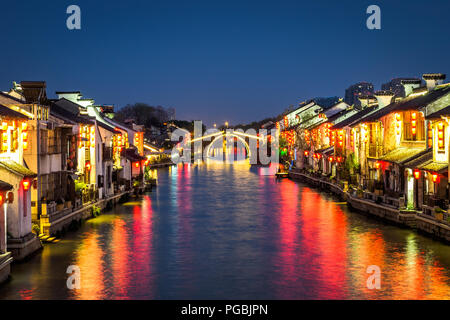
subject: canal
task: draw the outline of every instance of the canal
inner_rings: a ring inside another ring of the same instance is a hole
[[[116,206],[113,210],[85,222],[79,230],[69,233],[58,243],[46,244],[43,250],[26,262],[13,265],[11,280],[0,287],[0,299],[290,299],[403,299],[450,298],[450,247],[417,234],[411,230],[398,228],[348,210],[347,206],[329,195],[288,179],[276,181],[271,168],[251,168],[246,162],[232,165],[218,164],[181,165],[158,170],[158,187],[141,199]],[[66,286],[66,270],[69,265],[78,265],[81,271],[81,289],[69,290]],[[371,264],[381,268],[381,290],[369,290],[366,286],[368,275],[365,270]]]

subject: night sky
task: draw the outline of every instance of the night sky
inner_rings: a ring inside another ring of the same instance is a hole
[[[446,1],[259,1],[91,1],[2,1],[0,16],[1,43],[0,48],[0,90],[9,90],[13,81],[32,80],[46,80],[49,97],[55,97],[54,91],[80,90],[87,98],[94,98],[98,104],[113,104],[119,108],[129,103],[142,102],[176,108],[178,118],[187,120],[202,119],[209,125],[216,122],[244,123],[279,114],[288,106],[316,96],[343,96],[345,88],[358,81],[371,81],[379,90],[382,83],[396,77],[413,77],[429,72],[450,73],[449,60],[450,44],[448,40],[450,3]],[[66,7],[72,4],[80,5],[82,15],[82,29],[77,32],[66,29]],[[381,7],[381,30],[367,30],[366,25],[366,7],[374,3]]]

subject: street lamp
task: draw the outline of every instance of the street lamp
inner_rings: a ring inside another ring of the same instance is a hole
[[[228,128],[229,123],[227,122],[229,121],[225,121],[225,126]]]

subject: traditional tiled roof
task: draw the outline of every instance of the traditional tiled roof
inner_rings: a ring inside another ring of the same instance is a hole
[[[330,146],[330,147],[323,148],[319,150],[314,151],[317,153],[320,153],[325,155],[329,155],[329,154],[333,153],[334,149],[334,146]]]
[[[6,182],[0,180],[0,191],[8,191],[14,188],[13,187],[11,184],[10,184]]]
[[[50,110],[50,114],[68,121],[74,123],[91,124],[95,123],[88,117],[79,115],[79,105],[68,100],[64,98],[58,100],[51,103]]]
[[[117,130],[112,126],[107,124],[101,121],[97,121],[98,126],[99,126],[113,133],[119,133],[121,132]]]
[[[16,119],[27,119],[29,118],[25,115],[21,113],[11,109],[5,106],[0,104],[0,117]]]
[[[355,122],[362,117],[363,117],[368,114],[375,111],[375,106],[371,106],[364,108],[364,109],[350,117],[343,120],[334,124],[332,128],[335,129],[340,129],[353,124]]]
[[[55,105],[59,108],[57,109],[61,109],[73,115],[78,115],[80,112],[80,108],[81,106],[67,99],[63,98],[53,102],[51,106]]]
[[[379,160],[391,162],[404,165],[406,162],[410,161],[415,158],[426,150],[422,148],[415,148],[399,147],[379,158]]]
[[[25,104],[25,102],[14,97],[6,93],[0,91],[0,104],[7,105],[16,105]]]
[[[24,166],[19,164],[16,162],[12,160],[0,160],[0,167],[1,167],[17,175],[24,177],[35,177],[38,175]]]
[[[124,156],[128,159],[133,162],[141,161],[142,160],[146,160],[147,158],[142,156],[138,154],[136,149],[130,148],[126,149],[124,149],[123,153],[122,151],[122,156]]]
[[[429,149],[413,159],[408,161],[403,165],[406,167],[414,169],[420,169],[433,172],[444,173],[449,170],[448,169],[448,163],[437,162],[433,161],[433,153],[432,149]]]
[[[426,116],[427,121],[428,120],[431,119],[440,119],[442,115],[443,116],[449,116],[450,114],[450,105],[437,111],[431,114]]]
[[[448,170],[448,163],[434,162],[433,160],[432,162],[418,166],[419,169],[436,172],[441,173],[447,172]]]
[[[428,80],[444,80],[446,78],[446,74],[440,73],[431,73],[427,74],[423,74],[423,79]]]
[[[447,94],[450,93],[450,85],[448,86],[440,87],[424,95],[416,97],[408,97],[398,102],[392,103],[385,107],[378,110],[373,113],[361,118],[358,122],[372,122],[376,121],[382,117],[396,111],[415,110],[424,107],[429,104]]]

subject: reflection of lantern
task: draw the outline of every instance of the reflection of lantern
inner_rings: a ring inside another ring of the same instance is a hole
[[[413,173],[414,174],[414,178],[418,180],[419,178],[420,180],[420,170],[416,169],[415,169]]]
[[[24,180],[23,179],[22,184],[24,191],[28,191],[30,187],[30,181],[28,180]]]

